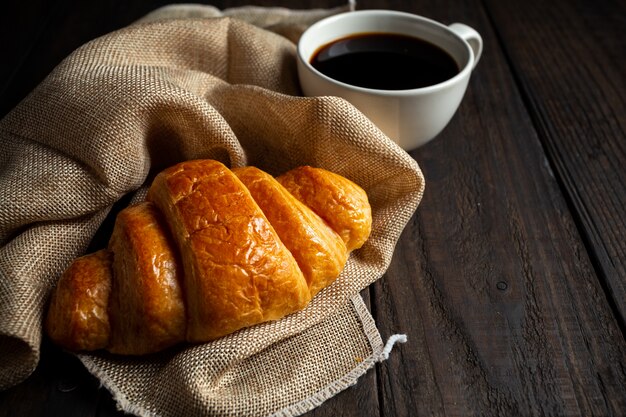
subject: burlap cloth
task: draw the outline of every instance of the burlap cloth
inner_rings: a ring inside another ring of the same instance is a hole
[[[373,210],[373,233],[365,246],[352,254],[342,275],[303,310],[284,319],[250,328],[211,343],[193,346],[183,345],[160,354],[139,358],[114,357],[106,354],[78,355],[84,364],[112,394],[121,409],[139,415],[171,416],[228,415],[299,415],[356,382],[357,378],[385,356],[382,338],[358,293],[385,273],[400,234],[421,199],[425,181],[415,161],[380,132],[368,119],[346,102],[334,97],[301,98],[295,64],[295,41],[307,24],[337,10],[291,11],[283,9],[245,8],[221,12],[209,6],[188,6],[160,9],[133,25],[89,42],[69,56],[22,102],[0,122],[0,375],[1,390],[24,380],[38,364],[42,336],[41,323],[50,290],[71,259],[85,253],[94,234],[120,197],[143,190],[155,172],[184,159],[215,158],[230,166],[255,165],[275,175],[304,164],[327,168],[354,180],[368,192]]]

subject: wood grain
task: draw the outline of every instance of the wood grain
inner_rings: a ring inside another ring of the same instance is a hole
[[[622,333],[578,233],[577,224],[568,209],[567,200],[544,155],[541,140],[518,89],[517,80],[510,73],[504,47],[490,26],[505,27],[514,18],[501,15],[492,22],[479,2],[439,2],[424,12],[446,22],[463,21],[480,30],[487,46],[457,116],[438,139],[412,154],[425,172],[427,188],[423,202],[399,242],[394,260],[386,276],[374,286],[376,316],[382,333],[407,332],[410,342],[401,348],[401,353],[382,367],[381,380],[383,415],[626,415],[625,371],[626,349]],[[523,23],[519,14],[510,14]]]
[[[557,179],[562,187],[576,223],[612,304],[616,307],[623,333],[626,320],[626,185],[626,73],[626,38],[623,34],[626,11],[626,3],[617,1],[592,1],[586,0],[545,2],[532,0],[505,6],[502,2],[487,1],[493,21],[509,23],[497,25],[498,36],[505,46],[512,69]],[[511,20],[510,15],[519,17]]]

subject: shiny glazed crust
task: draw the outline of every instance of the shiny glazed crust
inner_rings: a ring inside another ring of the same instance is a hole
[[[157,174],[149,191],[146,202],[122,210],[118,215],[108,249],[75,260],[63,275],[53,293],[45,323],[47,334],[60,346],[76,351],[106,349],[114,353],[137,355],[159,351],[179,342],[206,342],[262,322],[278,319],[304,308],[313,296],[334,281],[344,268],[350,250],[361,246],[370,234],[371,212],[365,191],[349,180],[319,168],[300,167],[276,179],[257,168],[249,167],[231,170],[215,160],[195,160],[181,163]]]
[[[124,209],[118,214],[108,248],[113,254],[113,274],[109,304],[111,335],[108,350],[114,353],[137,355],[161,350],[185,339],[185,308],[180,281],[183,277],[176,252],[162,216],[153,204],[146,202]]]
[[[108,345],[110,330],[109,316],[107,310],[111,281],[111,260],[110,253],[106,250],[101,250],[96,252],[76,259],[63,274],[59,281],[51,298],[44,327],[50,338],[59,345],[71,350],[93,350],[102,348]]]
[[[302,166],[289,171],[276,179],[296,198],[310,208],[328,223],[343,239],[349,252],[363,245],[370,235],[372,218],[371,211],[367,195],[364,190],[353,182],[342,176],[320,168],[315,168],[308,166]]]
[[[192,161],[182,163],[159,174],[154,181],[147,198],[155,203],[165,215],[181,253],[185,270],[189,272],[186,277],[185,285],[188,314],[187,339],[192,342],[211,340],[251,325],[279,318],[303,308],[311,298],[307,284],[294,258],[284,245],[247,189],[229,169],[217,161]]]
[[[293,196],[272,176],[254,167],[246,167],[232,170],[246,186],[255,200],[267,217],[281,239],[295,258],[308,283],[311,294],[314,295],[334,281],[343,269],[348,255],[345,244],[339,235],[327,225],[325,221]]]

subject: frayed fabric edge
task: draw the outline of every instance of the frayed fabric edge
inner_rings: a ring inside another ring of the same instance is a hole
[[[406,343],[408,339],[405,334],[395,334],[389,337],[384,345],[380,334],[371,314],[360,295],[355,295],[351,301],[356,312],[363,327],[364,332],[372,349],[372,354],[366,358],[350,371],[341,378],[334,381],[319,391],[307,398],[297,403],[288,406],[281,410],[272,414],[267,417],[297,417],[319,406],[324,402],[342,391],[356,384],[359,378],[378,363],[387,360],[396,343]]]
[[[389,355],[393,348],[396,343],[407,343],[407,336],[404,334],[395,334],[390,336],[387,341],[380,356],[379,361],[381,362],[388,359]]]

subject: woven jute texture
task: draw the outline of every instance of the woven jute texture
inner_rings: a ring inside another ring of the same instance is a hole
[[[0,389],[5,389],[25,379],[38,364],[42,336],[41,324],[51,288],[72,259],[83,254],[115,203],[127,194],[139,199],[155,173],[182,160],[214,158],[232,167],[254,165],[274,175],[304,164],[326,168],[352,179],[368,192],[373,212],[373,233],[364,247],[352,253],[341,276],[313,300],[307,308],[281,320],[252,327],[207,344],[182,345],[159,354],[138,358],[117,357],[103,353],[78,355],[86,367],[111,391],[120,409],[139,415],[169,416],[232,415],[300,415],[350,385],[382,356],[383,342],[358,292],[385,274],[399,236],[418,205],[424,189],[424,179],[416,162],[387,138],[370,121],[346,101],[333,97],[303,98],[298,87],[294,41],[307,24],[337,10],[296,12],[280,9],[243,8],[225,13],[206,6],[164,8],[128,27],[89,42],[68,57],[0,123]]]

